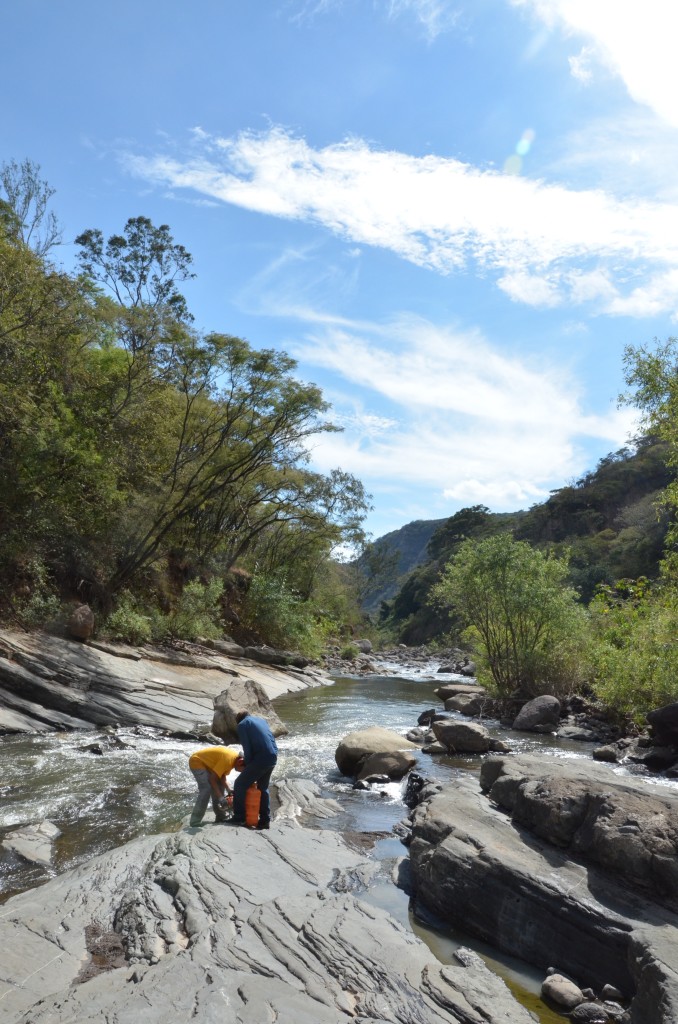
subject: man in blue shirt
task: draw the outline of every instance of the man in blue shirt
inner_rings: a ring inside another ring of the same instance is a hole
[[[249,787],[256,782],[261,793],[258,827],[261,830],[270,828],[270,807],[269,784],[272,772],[277,762],[278,750],[273,733],[265,719],[252,715],[245,711],[236,715],[238,738],[242,746],[245,765],[234,784],[233,791],[233,816],[230,823],[237,825],[245,825],[245,795]]]

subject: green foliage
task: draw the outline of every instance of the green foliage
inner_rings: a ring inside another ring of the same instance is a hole
[[[125,592],[120,597],[116,608],[106,619],[101,630],[102,635],[111,639],[137,646],[150,642],[152,638],[152,629],[151,616],[142,613],[139,609],[139,604],[132,594]]]
[[[353,644],[349,644],[341,649],[340,653],[340,657],[345,660],[350,660],[352,661],[356,659],[360,653],[359,649]]]
[[[322,651],[326,635],[326,625],[318,619],[312,604],[304,601],[290,589],[284,573],[266,574],[255,571],[250,584],[242,611],[243,621],[273,646],[300,652],[316,659]]]
[[[492,684],[497,693],[505,696],[517,689],[531,697],[545,692],[560,695],[572,691],[586,679],[588,671],[586,656],[588,633],[586,613],[576,602],[576,594],[567,584],[568,560],[548,556],[505,533],[484,540],[464,542],[433,591],[434,600],[456,609],[468,625],[466,637],[472,644],[479,662],[479,677]]]
[[[629,717],[641,724],[649,710],[678,700],[678,593],[673,586],[648,586],[647,580],[622,581],[614,587],[603,588],[593,601],[591,607],[592,624],[596,641],[594,646],[595,690],[597,696],[620,718]]]
[[[223,627],[221,621],[221,600],[224,588],[222,580],[215,578],[205,584],[195,579],[185,586],[171,611],[167,614],[155,613],[152,618],[152,632],[155,640],[177,639],[195,642],[198,638],[217,639],[223,635]]]
[[[14,614],[25,629],[37,629],[58,618],[61,612],[62,605],[46,566],[39,558],[32,558],[22,568],[22,590],[25,594],[14,601]]]

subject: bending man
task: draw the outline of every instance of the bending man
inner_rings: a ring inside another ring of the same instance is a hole
[[[239,740],[243,748],[245,766],[234,785],[233,817],[230,822],[237,825],[245,825],[245,795],[248,788],[256,782],[261,792],[261,797],[258,826],[259,830],[270,828],[270,807],[269,782],[277,761],[278,750],[273,733],[265,719],[251,715],[247,712],[240,712],[236,717]]]
[[[240,772],[244,763],[243,758],[237,750],[220,746],[214,746],[201,749],[190,756],[189,765],[198,786],[198,794],[190,818],[190,827],[196,827],[201,824],[210,798],[217,822],[226,821],[227,797],[232,791],[226,779],[233,769]]]

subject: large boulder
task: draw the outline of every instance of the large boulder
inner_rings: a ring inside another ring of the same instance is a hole
[[[361,763],[357,776],[358,781],[374,776],[386,776],[391,780],[400,780],[416,765],[417,761],[416,757],[406,751],[400,751],[383,752],[371,754]]]
[[[482,724],[461,722],[451,719],[432,723],[432,729],[438,741],[444,745],[450,753],[486,753],[490,747],[490,736],[488,731]]]
[[[456,683],[446,683],[435,689],[434,692],[443,702],[450,698],[463,694],[478,695],[487,693],[484,689],[476,684],[454,682]]]
[[[61,835],[59,828],[51,821],[45,819],[40,822],[24,825],[7,833],[1,845],[6,849],[13,852],[26,861],[44,867],[50,867],[52,864],[54,848],[54,840]]]
[[[381,727],[371,727],[366,729],[351,733],[344,737],[336,749],[335,754],[335,760],[340,772],[345,776],[354,777],[360,772],[363,764],[373,754],[389,754],[400,751],[417,750],[417,745],[409,741],[397,733]]]
[[[95,623],[94,615],[89,605],[83,604],[74,609],[68,619],[67,624],[67,629],[70,636],[77,639],[84,641],[88,640],[94,633]]]
[[[530,731],[540,733],[546,733],[551,732],[559,726],[561,705],[557,698],[551,695],[542,695],[527,702],[521,709],[512,724],[512,729],[520,731]]]
[[[227,690],[222,691],[214,700],[214,714],[211,732],[228,742],[238,741],[236,716],[240,712],[245,711],[265,719],[275,736],[286,735],[288,730],[277,714],[261,685],[252,679],[235,679]]]
[[[487,703],[486,697],[482,694],[458,694],[445,700],[444,706],[446,711],[456,711],[462,714],[472,717],[481,715]]]

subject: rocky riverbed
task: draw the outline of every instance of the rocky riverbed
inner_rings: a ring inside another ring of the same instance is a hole
[[[271,831],[264,833],[217,825],[134,841],[5,904],[0,919],[0,1003],[5,1024],[64,1024],[75,1021],[157,1022],[236,1021],[246,1024],[336,1024],[340,1021],[412,1024],[529,1024],[533,1019],[471,950],[460,950],[450,966],[436,962],[423,944],[388,915],[361,900],[375,866],[335,833],[303,827],[287,814],[302,803],[312,813],[314,793],[303,787],[301,792],[287,791]],[[322,815],[332,811],[322,804],[315,809]]]

